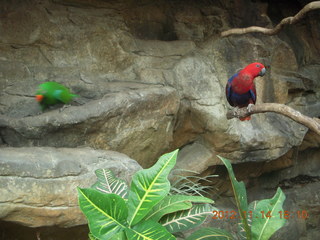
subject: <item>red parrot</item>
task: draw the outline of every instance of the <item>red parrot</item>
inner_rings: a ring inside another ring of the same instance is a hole
[[[264,75],[266,71],[264,65],[258,62],[255,62],[248,65],[230,78],[229,79],[226,86],[226,96],[228,101],[231,106],[240,108],[244,107],[248,107],[249,104],[256,104],[256,90],[254,82],[255,77]],[[252,118],[249,116],[244,118],[240,118],[241,121],[249,120]]]

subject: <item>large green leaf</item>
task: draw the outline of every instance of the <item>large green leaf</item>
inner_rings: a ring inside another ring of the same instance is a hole
[[[109,239],[111,240],[127,240],[126,233],[125,235],[125,230],[122,230],[122,231],[114,235]]]
[[[186,240],[231,240],[233,239],[232,235],[228,232],[227,231],[215,228],[203,228],[196,231],[186,238]]]
[[[79,202],[80,208],[87,218],[91,234],[96,238],[101,239],[106,239],[110,238],[114,235],[123,230],[126,226],[127,213],[127,208],[124,200],[119,196],[115,194],[104,194],[94,189],[84,189],[78,188]]]
[[[110,238],[108,239],[113,240],[127,240],[127,238],[125,234],[125,231],[123,230],[114,235]],[[101,240],[99,239],[95,237],[94,237],[92,233],[89,233],[89,239],[92,240]]]
[[[176,239],[172,234],[167,231],[167,229],[160,224],[150,220],[148,221],[144,221],[139,224],[136,225],[132,228],[126,228],[126,234],[129,240],[174,240]]]
[[[179,232],[193,228],[198,226],[202,223],[203,223],[206,218],[208,215],[212,215],[212,211],[216,209],[209,204],[196,204],[198,205],[194,205],[191,209],[176,212],[165,215],[164,217],[160,219],[160,223],[168,229],[168,231],[172,233]]]
[[[213,203],[213,200],[203,197],[199,196],[177,195],[170,195],[172,196],[167,196],[163,199],[155,206],[153,208],[151,212],[146,216],[145,220],[149,219],[157,222],[161,219],[160,218],[169,213],[189,209],[192,207],[192,202],[201,203]]]
[[[243,227],[244,232],[245,230],[247,240],[251,240],[251,232],[250,228],[248,224],[246,213],[248,209],[247,197],[245,185],[243,182],[239,182],[237,181],[232,168],[230,161],[220,156],[218,156],[224,164],[226,166],[231,182],[236,202],[239,213],[241,220],[241,227]]]
[[[94,237],[92,233],[88,233],[90,234],[88,235],[90,240],[100,240],[98,238]]]
[[[130,227],[136,224],[144,218],[153,207],[167,195],[170,189],[170,183],[167,178],[169,173],[174,166],[176,161],[178,150],[176,150],[160,157],[156,164],[152,167],[148,169],[140,170],[133,176],[131,186],[128,199],[128,220]]]
[[[252,234],[252,240],[267,240],[279,229],[286,223],[286,219],[280,217],[279,211],[283,211],[283,203],[285,199],[285,195],[279,187],[276,193],[273,198],[269,199],[264,199],[259,201],[252,205],[250,203],[250,211],[252,208],[252,224],[251,228]]]
[[[95,173],[98,179],[97,181],[92,187],[104,193],[113,193],[118,195],[122,197],[122,198],[126,198],[127,192],[127,185],[124,180],[119,179],[115,177],[112,171],[108,169],[99,169],[95,171]]]

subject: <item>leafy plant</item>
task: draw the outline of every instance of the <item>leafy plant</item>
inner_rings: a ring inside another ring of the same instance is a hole
[[[90,231],[89,238],[94,240],[105,239],[121,240],[126,239],[132,239],[136,240],[151,239],[157,240],[168,239],[176,239],[172,233],[183,231],[200,225],[205,219],[215,208],[211,207],[212,200],[201,196],[175,195],[168,195],[170,188],[170,183],[168,179],[169,173],[175,164],[178,151],[177,150],[160,157],[156,164],[150,168],[141,170],[134,174],[129,191],[125,182],[115,177],[111,171],[106,169],[100,169],[95,172],[99,180],[90,188],[78,188],[79,204],[82,211],[87,218]]]
[[[243,182],[238,182],[235,177],[230,161],[222,157],[217,156],[222,160],[228,171],[232,186],[240,218],[239,239],[254,240],[267,240],[279,229],[284,225],[286,220],[281,218],[280,211],[283,211],[282,206],[285,199],[285,195],[279,187],[273,198],[251,202],[248,207],[247,196],[245,186]],[[231,234],[224,230],[213,228],[202,228],[190,235],[186,240],[230,240],[234,239]]]
[[[229,240],[233,239],[232,235],[226,231],[221,229],[211,228],[203,228],[199,230],[190,235],[186,240],[225,240]]]
[[[110,239],[115,240],[155,240],[176,239],[172,233],[180,232],[200,225],[215,208],[210,205],[213,201],[202,196],[180,195],[168,195],[170,190],[170,183],[167,176],[175,164],[178,150],[163,155],[153,167],[139,171],[133,176],[130,191],[124,181],[115,177],[111,170],[100,169],[95,172],[99,180],[90,188],[78,188],[79,200],[80,207],[87,218],[90,230],[89,236],[90,240]],[[279,229],[284,225],[286,220],[281,218],[279,212],[283,211],[282,207],[285,196],[279,187],[273,198],[253,202],[248,205],[245,184],[236,180],[231,164],[227,159],[219,157],[227,168],[232,185],[240,218],[239,238],[249,240],[267,240]],[[222,229],[208,228],[202,228],[191,234],[186,240],[229,240],[234,239],[230,233]],[[181,189],[191,189],[185,186]],[[181,179],[185,181],[186,177]]]
[[[208,175],[203,177],[199,176],[196,176],[200,173],[194,171],[182,169],[176,169],[172,171],[170,181],[171,179],[171,184],[170,193],[168,194],[173,194],[194,195],[198,195],[203,196],[208,194],[208,192],[214,192],[215,188],[211,185],[203,185],[202,183],[207,182],[205,183],[209,183],[213,182],[209,179],[218,176],[216,175]]]

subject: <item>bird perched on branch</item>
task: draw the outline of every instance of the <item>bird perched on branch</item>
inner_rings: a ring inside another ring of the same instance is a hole
[[[60,103],[66,104],[70,102],[74,97],[77,97],[77,95],[71,93],[68,88],[58,83],[54,82],[46,82],[39,85],[36,94],[35,98],[39,103],[43,112],[47,107]]]
[[[250,104],[256,104],[256,90],[254,80],[257,76],[263,76],[266,71],[264,65],[258,62],[255,62],[248,65],[230,78],[229,79],[226,86],[226,96],[228,101],[231,106],[241,108],[246,107],[250,108]],[[249,116],[244,118],[240,118],[241,121],[249,120],[252,118]]]

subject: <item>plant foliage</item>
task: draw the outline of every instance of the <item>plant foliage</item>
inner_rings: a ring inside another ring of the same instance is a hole
[[[237,181],[232,168],[230,161],[224,158],[220,157],[219,157],[225,165],[229,174],[235,198],[241,221],[241,226],[243,226],[243,228],[246,234],[246,239],[250,239],[251,237],[251,233],[246,214],[248,210],[247,196],[245,186],[243,182],[239,182]]]
[[[252,240],[267,240],[279,229],[285,224],[286,220],[280,218],[279,211],[283,211],[282,207],[285,199],[285,195],[279,187],[276,193],[273,198],[269,199],[264,199],[259,201],[255,201],[247,205],[247,196],[245,186],[243,182],[238,182],[235,177],[230,161],[222,157],[218,156],[220,158],[227,168],[232,185],[238,209],[241,221],[240,226],[240,232],[239,236],[241,239]],[[240,233],[244,231],[245,233],[245,237]]]
[[[251,229],[252,239],[262,240],[266,240],[270,238],[274,233],[284,225],[286,221],[284,218],[280,218],[279,211],[283,211],[282,205],[285,199],[284,193],[278,188],[276,193],[273,198],[269,199],[265,199],[260,201],[254,202],[249,206],[251,211],[253,212]]]
[[[232,240],[233,238],[231,234],[224,230],[211,228],[203,228],[196,231],[189,236],[186,240],[226,240]]]
[[[130,227],[131,226],[136,224],[144,218],[152,208],[168,194],[170,189],[170,183],[168,179],[168,176],[171,170],[174,166],[176,162],[176,157],[178,152],[177,150],[169,154],[166,154],[160,157],[160,158],[154,166],[148,169],[144,169],[139,171],[133,176],[128,200],[128,206],[129,214],[128,219]]]
[[[90,230],[93,236],[97,238],[102,238],[104,239],[109,238],[126,228],[126,220],[128,215],[128,211],[124,200],[119,196],[115,194],[104,194],[96,190],[92,189],[78,189],[79,195],[79,204],[81,209],[85,214],[88,220]]]
[[[207,185],[200,184],[205,182],[209,184],[212,182],[210,179],[211,178],[217,177],[217,175],[197,176],[197,175],[201,173],[193,171],[182,169],[176,169],[171,172],[171,185],[170,194],[197,195],[203,196],[208,194],[208,192],[214,192],[215,188],[211,185]]]
[[[193,228],[198,226],[203,223],[203,222],[206,218],[207,215],[210,215],[215,208],[208,204],[203,204],[199,205],[196,205],[189,209],[176,212],[169,214],[168,214],[162,218],[161,217],[160,223],[167,228],[168,231],[172,233],[179,232]]]
[[[98,179],[97,181],[92,187],[104,193],[113,193],[118,195],[122,197],[122,198],[126,198],[128,190],[127,189],[127,185],[124,180],[119,179],[115,177],[112,171],[108,169],[99,169],[95,171],[95,173]]]
[[[168,175],[175,164],[178,151],[177,150],[160,157],[156,164],[151,168],[141,170],[134,174],[129,191],[126,182],[115,177],[111,170],[105,169],[100,169],[95,172],[98,179],[96,183],[90,188],[78,188],[79,204],[82,211],[87,218],[90,231],[89,238],[96,240],[108,239],[119,240],[123,240],[127,239],[131,240],[150,240],[175,239],[173,232],[177,232],[189,229],[200,224],[205,220],[206,216],[212,214],[213,207],[209,204],[214,202],[212,200],[201,196],[175,195],[168,195],[170,188],[170,183],[168,179]]]
[[[99,180],[90,188],[78,188],[78,195],[80,208],[87,218],[90,231],[89,240],[103,240],[107,239],[116,240],[171,240],[176,239],[172,233],[178,233],[199,226],[212,211],[216,209],[210,205],[213,201],[202,196],[178,195],[169,195],[170,187],[168,176],[176,161],[178,150],[160,156],[158,161],[153,167],[139,171],[133,175],[130,191],[124,181],[115,177],[111,170],[105,169],[100,169],[95,172]],[[253,202],[248,205],[245,184],[236,180],[230,161],[224,158],[220,157],[227,169],[229,174],[240,217],[240,225],[239,238],[249,240],[267,240],[279,229],[284,225],[286,220],[280,218],[279,211],[283,211],[282,207],[285,196],[279,187],[273,198]],[[225,230],[212,228],[202,228],[191,234],[186,240],[230,240],[235,238]],[[187,177],[180,181],[189,182]],[[198,185],[193,188],[198,190]]]

